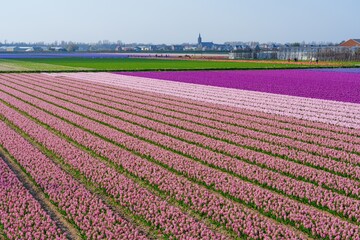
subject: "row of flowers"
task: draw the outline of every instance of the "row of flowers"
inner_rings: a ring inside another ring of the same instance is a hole
[[[354,103],[360,103],[359,99],[360,95],[357,90],[360,86],[360,75],[341,72],[331,72],[298,70],[253,70],[249,71],[245,70],[217,71],[162,71],[128,72],[118,73],[124,75],[142,77],[156,79],[160,79],[177,83],[191,83],[199,85],[206,85],[215,88],[223,87],[234,90],[245,90],[287,95],[290,96],[299,96],[309,98],[324,99]],[[349,68],[347,71],[351,71]]]
[[[201,125],[251,138],[257,139],[283,146],[294,148],[315,154],[338,159],[340,161],[350,162],[354,164],[360,164],[360,156],[350,152],[360,152],[360,144],[355,144],[343,141],[347,139],[334,140],[322,137],[306,135],[292,131],[280,129],[278,125],[272,126],[261,124],[255,124],[249,121],[249,119],[226,122],[222,116],[215,116],[212,118],[207,114],[194,110],[187,111],[183,107],[171,106],[167,104],[155,103],[148,101],[139,102],[140,95],[130,96],[132,95],[119,96],[119,91],[116,96],[110,93],[102,94],[94,91],[93,86],[89,86],[78,89],[79,85],[77,83],[64,85],[64,82],[58,83],[56,79],[46,78],[40,78],[36,76],[29,79],[21,78],[21,83],[25,82],[33,85],[41,86],[42,90],[51,94],[57,94],[53,91],[65,92],[66,95],[70,94],[75,97],[94,102],[119,110],[156,120],[162,121],[168,124],[177,121],[175,125],[187,128],[194,126],[195,128]],[[53,90],[49,92],[44,89],[45,88]]]
[[[66,236],[62,230],[56,226],[56,224],[45,211],[40,204],[23,185],[16,175],[3,160],[1,157],[0,159],[0,222],[3,226],[7,238],[12,239],[67,239]],[[2,124],[1,122],[0,127],[2,130]]]
[[[354,128],[360,128],[360,120],[357,113],[359,110],[357,106],[356,111],[352,108],[347,106],[335,108],[327,110],[325,103],[313,103],[313,105],[305,106],[299,101],[286,96],[282,96],[283,102],[278,99],[273,99],[269,96],[261,93],[256,98],[252,98],[253,93],[248,94],[248,92],[241,91],[233,97],[229,96],[229,93],[224,89],[220,89],[209,93],[204,90],[207,86],[180,85],[169,86],[168,81],[167,83],[147,81],[139,83],[137,79],[127,79],[128,77],[116,82],[121,82],[123,87],[128,87],[136,89],[168,94],[181,97],[197,100],[226,105],[258,111],[262,111],[267,113],[283,115],[312,121],[316,121]],[[314,106],[319,106],[320,110],[314,108]],[[341,109],[345,109],[344,113]]]
[[[240,159],[245,159],[249,162],[253,162],[259,165],[285,173],[298,178],[303,178],[316,183],[321,186],[323,184],[329,187],[358,197],[360,189],[360,184],[356,181],[324,171],[316,169],[269,155],[244,148],[240,148],[236,145],[221,141],[215,141],[208,137],[178,129],[174,129],[168,126],[162,126],[155,122],[150,126],[158,131],[170,133],[182,139],[187,139],[196,143],[199,143],[204,146],[221,152],[225,152]],[[88,117],[91,112],[91,116],[97,120],[113,126],[127,126],[127,133],[133,133],[151,140],[156,143],[160,143],[168,147],[177,149],[176,144],[183,144],[183,142],[170,138],[158,133],[149,131],[133,124],[122,121],[94,111],[60,99],[57,97],[52,97],[44,94],[41,98],[51,101],[56,102]],[[293,157],[300,162],[306,162],[298,152],[294,151]],[[242,145],[247,146],[251,146],[251,142],[247,141]],[[148,124],[149,120],[143,119],[141,124]],[[29,90],[17,85],[13,85],[19,89]],[[224,160],[217,166],[222,168]],[[260,142],[256,147],[261,149],[262,147]],[[186,150],[194,146],[188,145],[185,148]],[[266,150],[273,152],[270,147]],[[349,171],[350,167],[343,169]],[[144,132],[149,136],[143,136]],[[36,95],[38,91],[33,91]],[[96,104],[88,103],[92,106]],[[341,163],[333,161],[337,164]],[[81,103],[81,100],[76,101]],[[210,132],[214,130],[209,129]],[[327,163],[325,158],[324,162]],[[175,145],[170,146],[169,144]]]
[[[243,108],[239,108],[207,102],[195,101],[194,100],[156,92],[144,91],[145,89],[130,87],[123,87],[119,78],[116,82],[117,77],[112,74],[104,73],[54,73],[50,75],[46,74],[52,80],[59,81],[59,78],[62,83],[75,83],[79,88],[83,86],[87,87],[91,86],[95,90],[105,91],[108,94],[112,94],[118,97],[123,91],[128,95],[134,94],[140,99],[145,99],[152,102],[168,104],[171,106],[178,106],[183,109],[191,109],[196,111],[199,116],[204,112],[211,115],[213,117],[218,116],[231,122],[236,124],[237,120],[247,120],[261,124],[267,124],[272,123],[282,129],[319,136],[323,136],[327,138],[342,139],[346,137],[348,142],[352,142],[352,136],[347,136],[347,134],[360,136],[360,131],[333,125],[316,122],[308,121],[280,115],[270,114],[255,110],[255,111]],[[32,75],[31,78],[37,78],[42,75]],[[343,108],[339,105],[336,110]]]
[[[145,79],[133,77],[121,77],[121,84],[129,84],[129,86],[133,86],[134,81],[128,81],[131,80],[135,80],[143,85],[150,90],[155,91],[157,87],[162,90],[166,91],[170,93],[179,94],[180,92],[186,96],[195,96],[193,95],[196,91],[199,96],[203,96],[206,99],[212,100],[217,99],[224,102],[236,104],[249,104],[249,106],[256,105],[262,106],[270,109],[282,111],[284,107],[291,107],[290,113],[296,113],[299,111],[310,116],[322,116],[331,119],[330,117],[348,117],[357,119],[357,115],[360,111],[359,106],[355,104],[332,102],[303,98],[296,98],[288,96],[268,94],[266,93],[219,88],[214,88],[207,86],[192,84],[175,83],[170,81],[160,81],[156,79]],[[270,102],[263,102],[264,97]],[[339,112],[338,107],[342,107]],[[333,110],[338,110],[335,114]]]
[[[137,151],[143,155],[148,155],[159,161],[171,166],[178,171],[186,173],[187,176],[198,179],[208,185],[214,185],[215,189],[222,191],[236,198],[248,203],[254,204],[260,209],[266,212],[270,212],[278,218],[287,219],[296,222],[297,228],[303,226],[311,230],[314,235],[325,236],[331,232],[331,228],[335,226],[340,226],[339,221],[346,225],[341,229],[337,229],[345,236],[352,233],[356,227],[348,223],[317,210],[264,189],[249,184],[231,176],[209,168],[185,158],[176,155],[170,152],[131,137],[123,136],[119,132],[115,132],[110,128],[75,114],[69,112],[63,109],[44,102],[32,99],[23,94],[16,94],[22,98],[33,103],[77,124],[117,142],[125,145],[132,149]],[[68,108],[72,107],[76,111],[81,109],[77,108],[69,103],[53,98],[57,103]],[[91,115],[88,109],[86,115]]]
[[[65,218],[74,223],[75,227],[79,229],[81,233],[88,238],[96,238],[119,239],[117,237],[145,239],[145,237],[134,227],[125,220],[119,215],[115,213],[97,197],[86,189],[60,168],[30,143],[9,127],[1,120],[0,125],[1,134],[0,137],[0,143],[10,155],[14,157],[18,162],[48,196],[51,201],[55,203],[60,210],[64,212]],[[23,221],[26,216],[19,214],[17,221],[21,220]],[[19,235],[23,229],[16,229]],[[24,221],[27,226],[32,222]],[[4,105],[0,109],[5,110]],[[34,234],[30,228],[30,234]],[[25,227],[24,231],[28,231]]]
[[[54,129],[60,131],[113,162],[135,175],[150,182],[180,202],[182,202],[194,211],[206,216],[214,221],[218,222],[235,232],[240,236],[244,234],[253,238],[264,238],[274,236],[287,238],[295,237],[304,238],[304,236],[284,226],[277,224],[255,212],[241,205],[225,199],[216,194],[158,166],[96,137],[60,120],[40,112],[33,108],[19,105],[21,109],[29,112],[40,120],[44,121],[41,116],[45,116],[46,124],[53,124]],[[142,215],[154,225],[165,228],[179,238],[193,237],[202,238],[222,238],[220,234],[210,235],[208,228],[199,222],[192,222],[173,207],[153,196],[143,194],[143,196],[134,196],[135,193],[140,191],[141,187],[132,184],[118,172],[59,137],[8,107],[3,107],[2,114],[37,141],[61,157],[67,163],[84,174],[88,180],[95,182],[107,190],[108,194],[113,196],[120,204],[130,209],[133,214]],[[16,99],[12,104],[17,105]],[[148,206],[144,208],[144,201]]]
[[[322,100],[317,100],[300,98],[288,96],[281,96],[281,98],[277,95],[272,94],[222,88],[185,83],[180,83],[168,81],[127,76],[120,75],[116,76],[109,74],[89,74],[84,73],[80,74],[73,74],[76,78],[118,86],[131,88],[139,90],[144,90],[197,100],[237,107],[270,113],[294,117],[308,120],[334,124],[349,127],[360,128],[360,123],[359,114],[354,114],[354,112],[359,112],[359,106],[355,104],[331,102]],[[304,106],[303,101],[310,102]],[[316,107],[322,111],[313,110]],[[340,103],[342,107],[338,107]],[[251,98],[255,95],[255,98]]]

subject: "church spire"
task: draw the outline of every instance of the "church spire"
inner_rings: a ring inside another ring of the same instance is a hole
[[[202,42],[201,34],[199,32],[198,41],[199,46]]]

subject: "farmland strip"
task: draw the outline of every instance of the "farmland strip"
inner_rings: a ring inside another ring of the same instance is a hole
[[[305,224],[305,221],[301,225],[296,224],[297,228],[304,229],[301,227],[310,228],[313,234],[321,236],[329,234],[330,230],[323,230],[324,224],[328,226],[333,226],[332,221],[341,222],[346,225],[344,226],[345,231],[354,231],[352,225],[342,221],[327,214],[318,211],[302,204],[300,204],[295,201],[287,199],[270,192],[242,182],[228,175],[224,174],[205,168],[201,165],[189,161],[185,162],[179,158],[174,159],[174,154],[171,158],[166,158],[166,162],[173,161],[172,167],[180,169],[186,172],[195,178],[200,177],[204,179],[203,182],[209,184],[211,188],[217,188],[217,191],[224,191],[231,195],[229,196],[235,195],[237,199],[242,199],[256,205],[261,206],[260,209],[264,209],[266,211],[263,207],[272,209],[272,214],[276,214],[278,218],[282,216],[277,214],[278,208],[284,208],[289,203],[290,209],[299,208],[298,214],[303,215],[300,218],[300,222],[302,222],[303,217],[307,218],[314,218],[314,226]],[[99,131],[98,129],[107,129],[96,123],[92,123],[85,119],[81,119],[80,123],[78,117],[71,120],[78,122],[78,124],[86,124],[86,128],[95,129]],[[299,221],[299,217],[295,217],[294,213],[285,217],[290,219],[290,221]],[[62,109],[61,114],[63,118],[67,118],[68,113]],[[113,134],[112,130],[108,131],[101,132],[102,135],[107,134]],[[149,148],[149,152],[156,152],[155,148]],[[38,104],[44,106],[49,104],[39,102]],[[162,154],[158,154],[157,159],[162,158]],[[230,185],[225,183],[230,179]],[[254,197],[259,200],[250,200]],[[316,225],[320,222],[322,227]],[[141,141],[137,144],[141,145]],[[344,233],[345,235],[350,234],[348,233]]]
[[[26,172],[17,162],[12,156],[7,153],[6,149],[2,148],[1,152],[4,157],[4,160],[17,177],[22,183],[23,185],[38,202],[41,206],[55,223],[56,223],[57,227],[61,229],[66,235],[67,239],[81,239],[81,235],[79,231],[74,226],[74,225],[64,218],[63,212],[51,201],[49,200],[48,195],[45,194],[39,186],[32,178],[28,176]]]
[[[199,108],[208,108],[208,113],[213,114],[215,110],[217,115],[221,115],[223,117],[228,117],[233,118],[239,115],[243,117],[245,116],[253,118],[255,120],[271,119],[276,120],[284,125],[283,128],[288,129],[293,124],[298,124],[301,126],[296,126],[297,128],[301,127],[303,131],[316,131],[316,133],[321,135],[324,130],[329,130],[333,134],[338,134],[335,132],[340,131],[342,135],[348,132],[352,135],[360,132],[346,128],[317,122],[310,122],[299,119],[256,111],[245,109],[241,109],[241,111],[237,108],[219,104],[199,101],[197,104],[193,100],[169,95],[147,92],[142,92],[142,96],[153,98],[153,101],[174,102],[170,104],[177,106],[177,105],[190,104],[190,108],[199,110]],[[107,91],[112,92],[116,89],[126,90],[127,92],[138,93],[140,92],[135,89],[131,89],[118,86],[114,86],[104,83],[81,79],[82,73],[69,75],[67,73],[66,76],[72,76],[72,78],[68,77],[62,77],[66,74],[62,74],[50,75],[63,80],[81,82],[87,84],[92,84],[92,86],[100,86],[107,89]],[[98,74],[90,76],[100,78],[103,74]]]
[[[232,201],[224,200],[216,195],[191,183],[186,180],[171,173],[149,162],[124,151],[118,151],[116,146],[109,147],[110,143],[100,142],[95,137],[78,130],[71,126],[60,121],[58,126],[62,126],[63,131],[67,131],[67,133],[83,141],[87,138],[93,147],[100,146],[97,151],[110,157],[116,162],[123,164],[135,174],[140,175],[141,178],[147,178],[152,184],[156,184],[164,191],[169,191],[175,195],[175,197],[188,204],[190,202],[197,211],[200,211],[202,215],[206,214],[214,217],[211,217],[219,222],[224,222],[228,228],[231,227],[236,231],[242,229],[249,234],[250,237],[269,236],[276,234],[287,236],[295,235],[288,229],[272,222],[247,209],[243,209],[240,205],[231,203]],[[48,132],[28,121],[21,127],[26,128],[31,127],[36,130],[31,133],[41,136],[45,134],[55,142],[54,136]],[[59,143],[51,146],[53,150],[59,145],[58,149],[67,148],[69,144],[63,141],[59,141]],[[24,117],[19,115],[14,115],[14,122]],[[72,152],[78,156],[82,156],[80,152],[72,149]],[[53,122],[55,120],[50,118],[48,119]],[[278,231],[278,233],[272,232],[274,230]],[[238,236],[242,236],[241,231]],[[158,174],[153,175],[154,171]],[[253,227],[248,228],[249,224]],[[251,223],[251,218],[254,221]]]
[[[240,106],[252,109],[261,109],[266,112],[270,112],[300,116],[304,118],[322,120],[328,121],[341,120],[340,123],[349,124],[358,124],[358,119],[356,115],[359,111],[359,109],[352,106],[347,107],[351,109],[345,109],[345,112],[339,111],[333,111],[337,108],[332,108],[329,106],[325,106],[325,108],[316,108],[316,103],[310,104],[306,102],[311,102],[311,99],[288,99],[291,97],[285,96],[273,98],[267,94],[255,92],[241,91],[232,94],[228,89],[222,89],[220,88],[213,91],[208,91],[207,86],[197,85],[190,84],[191,88],[186,88],[189,84],[172,85],[172,82],[165,82],[154,79],[141,79],[140,85],[148,91],[161,92],[167,93],[173,95],[191,98],[197,98],[212,102],[221,102],[235,106]],[[134,81],[130,81],[124,86],[131,88],[138,88],[138,82],[135,86]],[[120,80],[123,84],[124,80],[133,80],[126,77]],[[226,96],[225,98],[219,98],[219,92]],[[264,101],[264,99],[270,101],[271,105]],[[286,109],[290,109],[286,113]]]
[[[65,217],[77,227],[82,233],[84,238],[90,238],[105,237],[111,239],[121,236],[126,237],[130,237],[144,238],[135,228],[131,226],[125,221],[114,213],[98,199],[64,172],[48,158],[13,130],[6,125],[3,121],[0,121],[0,128],[2,133],[0,136],[0,143],[5,151],[16,160],[33,180],[38,184],[54,203],[58,208],[62,210]]]
[[[222,146],[221,151],[232,151],[229,153],[240,156],[240,160],[247,159],[247,162],[255,162],[262,167],[267,166],[271,169],[275,169],[278,171],[284,172],[298,178],[304,178],[320,185],[325,185],[330,188],[339,190],[347,195],[358,196],[359,190],[359,183],[337,176],[327,172],[321,171],[281,159],[255,152],[248,149],[240,149],[236,146],[233,146],[226,143],[220,144],[217,142],[215,143],[206,139],[204,141],[203,136],[195,136],[196,142],[204,142],[211,145],[215,150]],[[91,112],[97,120],[96,121],[104,122],[114,129],[113,126],[119,126],[127,124],[116,119],[112,119],[106,115],[100,114],[91,110],[82,108],[71,103],[63,101],[63,106],[72,107],[75,109],[75,113],[81,111],[84,116],[88,117],[88,113]],[[140,132],[140,136],[144,131],[137,130],[136,126],[131,125],[129,126],[133,129],[123,132],[128,135],[133,136],[132,132]],[[44,94],[43,98],[50,99],[50,101],[61,102],[58,98],[48,97]],[[158,137],[150,141],[154,146],[160,145],[156,142],[162,139]],[[115,128],[120,131],[125,131],[116,127]],[[146,137],[151,137],[154,135],[151,134]],[[223,164],[221,161],[219,167]],[[164,150],[168,150],[166,146]],[[189,133],[184,134],[189,136]],[[103,116],[100,119],[99,116]]]
[[[207,90],[213,88],[207,86],[191,84],[183,84],[160,80],[124,76],[116,75],[118,76],[104,75],[102,76],[111,76],[111,79],[107,83],[129,87],[137,89],[169,94],[183,97],[215,103],[220,103],[228,105],[272,113],[290,116],[300,118],[304,118],[308,120],[314,120],[327,123],[338,124],[343,126],[359,128],[360,120],[356,119],[350,119],[349,116],[339,116],[338,111],[329,111],[326,113],[321,113],[307,114],[312,111],[312,108],[307,108],[301,105],[297,106],[298,98],[294,99],[289,97],[286,97],[288,101],[292,104],[287,107],[283,105],[277,105],[277,99],[272,100],[272,95],[261,93],[257,93],[257,97],[252,103],[250,99],[251,95],[255,94],[254,92],[244,91],[239,91],[241,95],[237,94],[235,101],[231,97],[227,98],[223,96],[232,95],[228,90],[221,88],[220,90],[223,94],[219,98],[219,89],[214,90],[213,96],[206,93]],[[108,79],[88,79],[91,81],[100,81],[104,82]],[[78,74],[81,76],[91,74]],[[244,97],[244,101],[240,101],[242,97]],[[325,106],[327,102],[321,103]],[[292,108],[297,108],[293,112]],[[306,101],[310,101],[309,99],[305,99]],[[283,99],[285,96],[281,95]]]
[[[119,83],[124,84],[126,83],[134,87],[133,83],[140,83],[149,89],[153,90],[155,85],[169,90],[182,88],[185,94],[191,94],[196,90],[202,90],[200,91],[207,94],[205,95],[211,97],[218,96],[219,91],[226,93],[226,99],[232,101],[236,97],[242,97],[239,95],[246,95],[250,101],[254,100],[256,101],[264,96],[273,104],[281,104],[281,106],[285,105],[291,102],[294,109],[300,106],[304,108],[310,107],[310,111],[315,111],[319,113],[325,113],[334,114],[334,110],[338,110],[338,114],[345,114],[340,116],[349,116],[349,113],[354,118],[356,118],[356,113],[360,111],[358,104],[353,103],[324,100],[300,97],[288,96],[284,100],[284,95],[280,94],[271,94],[262,92],[228,88],[210,86],[198,84],[177,82],[169,80],[163,80],[152,78],[123,75],[112,75],[108,73],[101,73],[102,77],[104,77],[101,82],[105,81],[106,83],[118,86]],[[84,75],[86,77],[92,74],[84,73],[79,73],[81,79]],[[347,106],[343,110],[338,108],[343,106]],[[189,86],[192,88],[183,88],[183,86]],[[318,104],[320,101],[322,104]]]
[[[312,165],[323,167],[327,165],[333,171],[347,169],[348,165],[341,163],[334,163],[326,159],[318,157],[323,156],[338,161],[349,162],[355,165],[360,165],[360,156],[342,151],[321,147],[317,145],[293,141],[289,142],[289,139],[262,133],[253,130],[249,131],[232,126],[223,126],[217,122],[213,121],[206,121],[198,117],[183,114],[174,118],[168,115],[168,111],[161,111],[157,112],[144,110],[136,110],[133,106],[127,106],[120,102],[100,98],[84,93],[75,92],[68,88],[65,88],[66,93],[60,88],[51,84],[51,88],[46,87],[51,78],[47,82],[31,79],[31,84],[22,78],[20,84],[29,83],[29,87],[37,86],[41,88],[40,91],[49,90],[44,92],[53,95],[59,93],[68,96],[78,98],[73,100],[79,104],[79,99],[84,100],[81,104],[89,107],[88,103],[92,103],[91,107],[97,106],[95,110],[121,118],[129,118],[129,114],[149,120],[145,123],[152,125],[150,120],[169,125],[173,127],[182,129],[193,132],[208,133],[205,135],[226,141],[230,141],[236,138],[238,142],[240,137],[242,137],[242,142],[246,141],[247,145],[257,149],[266,147],[265,151],[269,151],[273,154],[287,158],[294,155],[301,159],[307,160],[306,162]],[[353,174],[359,176],[353,172],[357,171],[355,166],[355,168],[348,170],[346,174]],[[354,144],[350,145],[350,149],[360,151],[360,145],[356,148]],[[117,111],[125,112],[128,115],[121,114]],[[42,83],[41,87],[33,82]],[[253,139],[250,142],[247,138]],[[297,151],[302,150],[304,153]]]
[[[187,155],[194,156],[199,159],[207,159],[206,161],[216,167],[239,175],[251,181],[254,181],[259,184],[267,186],[271,189],[279,191],[289,197],[298,196],[302,202],[309,202],[318,207],[329,207],[331,212],[338,211],[338,206],[341,204],[346,216],[349,216],[357,221],[358,218],[356,213],[359,206],[359,203],[353,200],[346,200],[339,196],[334,195],[333,193],[307,183],[300,183],[292,179],[258,168],[239,163],[233,159],[225,158],[218,154],[210,152],[206,149],[193,148],[193,150],[190,150],[191,146],[186,145],[179,149],[178,150],[186,153]],[[215,159],[220,160],[219,164],[208,160],[209,156]],[[168,142],[174,143],[175,140],[164,139],[164,145]],[[249,174],[243,169],[248,169],[249,173],[258,172],[255,176],[253,174]],[[343,202],[350,203],[351,207],[342,205],[345,203]],[[127,123],[120,123],[124,128]],[[133,134],[138,131],[132,130]],[[335,200],[337,204],[332,204]],[[180,146],[179,142],[176,146]],[[287,184],[283,185],[285,181]],[[319,199],[321,200],[319,205]]]
[[[306,110],[305,114],[311,117],[319,116],[331,119],[331,117],[343,117],[350,118],[353,120],[358,120],[356,114],[360,112],[358,104],[341,103],[334,101],[327,101],[316,99],[286,96],[279,94],[271,94],[260,92],[214,87],[203,85],[187,83],[181,83],[170,81],[148,78],[120,76],[121,83],[127,82],[128,86],[137,87],[138,85],[133,86],[135,81],[142,84],[146,88],[152,91],[156,91],[155,86],[160,88],[166,92],[173,94],[179,94],[178,89],[182,89],[181,94],[184,94],[188,96],[193,96],[193,93],[200,92],[202,96],[210,100],[225,101],[228,103],[240,104],[238,100],[246,100],[246,103],[250,105],[254,104],[258,106],[263,106],[268,109],[284,111],[282,108],[293,108],[290,110],[297,110],[293,113],[297,113]],[[218,99],[219,92],[227,94]],[[267,102],[262,102],[263,98],[267,98]],[[347,107],[343,109],[338,109],[344,105]],[[317,104],[321,101],[321,105]]]
[[[360,138],[354,139],[353,134],[360,133],[351,129],[349,133],[351,136],[344,135],[350,130],[331,125],[325,125],[323,124],[270,114],[264,113],[257,111],[242,109],[226,106],[217,104],[205,103],[205,104],[199,101],[162,94],[158,94],[121,87],[111,86],[94,82],[83,80],[76,78],[60,77],[62,78],[54,77],[58,80],[59,78],[63,82],[74,84],[75,83],[77,87],[82,86],[88,87],[112,95],[110,96],[119,97],[124,92],[128,95],[132,95],[137,98],[149,102],[155,102],[158,108],[162,103],[165,106],[172,106],[167,110],[171,110],[172,107],[176,107],[184,111],[192,111],[204,118],[208,118],[212,120],[228,123],[232,124],[236,126],[239,120],[249,121],[258,124],[256,128],[265,124],[266,125],[274,126],[286,131],[299,132],[301,137],[304,133],[312,136],[317,136],[334,139],[340,139],[352,143],[356,142],[360,144]],[[338,131],[342,133],[335,133]]]
[[[163,144],[174,149],[177,149],[177,151],[183,152],[187,153],[185,155],[195,156],[196,158],[201,159],[204,153],[200,153],[201,151],[205,152],[209,152],[208,151],[207,149],[200,149],[193,146],[186,145],[186,144],[173,139],[169,139],[163,136],[164,141],[162,141],[162,145]],[[231,167],[237,164],[228,164],[231,163],[232,159],[224,159],[222,163],[217,165],[219,167],[225,166],[225,169],[231,169]],[[125,126],[130,125],[127,123],[132,123],[133,118],[130,118],[130,121],[124,122],[118,122],[113,124],[113,126],[121,125],[125,127]],[[185,133],[181,135],[189,138],[190,139],[196,139],[196,136],[191,136],[191,134],[189,133]],[[151,136],[153,135],[149,135],[145,137],[148,139],[153,139],[154,142],[158,141],[159,142],[161,138],[155,138]],[[215,155],[215,153],[210,153],[210,155],[214,155],[219,160],[225,158],[219,154]],[[135,128],[129,132],[135,133],[140,131],[141,133],[141,129],[139,130]],[[146,120],[145,122],[140,120],[141,124],[147,124]],[[168,127],[167,129],[166,127],[166,132],[171,132]],[[80,101],[76,99],[74,100],[78,103],[84,101]],[[156,122],[155,124],[151,124],[152,127],[156,127]],[[63,97],[59,95],[55,96],[60,98]],[[121,117],[125,118],[128,116],[124,115]],[[132,128],[131,124],[130,126],[126,128]],[[87,102],[82,103],[86,105],[87,105]],[[206,139],[201,142],[206,142]],[[191,143],[196,144],[196,141]],[[174,145],[175,141],[176,142],[178,143]],[[116,111],[114,115],[117,115]],[[105,107],[103,106],[103,108],[107,108]],[[190,141],[184,140],[188,142]],[[170,146],[169,142],[171,142]],[[91,104],[90,107],[92,106]],[[163,132],[165,131],[164,129]],[[190,149],[192,148],[193,150]]]
[[[293,195],[299,197],[302,202],[309,202],[317,207],[322,207],[329,208],[331,212],[338,211],[338,207],[334,207],[337,206],[342,205],[341,209],[344,209],[341,214],[345,213],[346,216],[350,216],[350,219],[354,219],[354,221],[358,221],[357,209],[359,208],[359,203],[353,200],[346,200],[341,197],[337,196],[335,201],[334,199],[335,195],[329,191],[325,191],[325,190],[306,183],[301,184],[301,188],[299,182],[270,172],[263,172],[259,168],[238,164],[232,159],[225,159],[212,153],[209,154],[206,149],[193,149],[189,154],[189,147],[186,146],[179,150],[187,149],[186,153],[189,155],[196,156],[201,159],[207,152],[207,155],[218,160],[222,160],[219,164],[215,163],[215,166],[226,170],[235,173],[248,179],[251,178],[251,182],[255,180],[258,184],[263,185],[270,186],[270,188],[281,192],[289,197],[293,197]],[[255,177],[243,170],[247,168],[249,172],[258,172]],[[174,143],[174,140],[169,140],[165,139],[163,143],[170,142]],[[349,206],[343,206],[344,202],[351,205]],[[125,127],[127,123],[119,124]],[[132,130],[133,134],[138,131]],[[206,159],[210,157],[205,157],[202,159]],[[338,203],[334,204],[333,205],[334,201]],[[285,181],[287,184],[283,185]],[[320,199],[320,205],[319,206],[319,198]],[[237,168],[234,170],[230,169]]]
[[[173,235],[178,238],[189,236],[195,237],[223,239],[224,237],[211,231],[202,223],[196,221],[169,204],[155,196],[145,189],[136,184],[129,179],[115,171],[96,159],[78,149],[74,146],[70,144],[65,140],[52,135],[44,129],[40,127],[30,120],[11,111],[6,113],[16,125],[25,129],[27,133],[31,134],[35,141],[45,145],[49,150],[55,150],[66,163],[72,166],[75,170],[81,172],[90,181],[94,182],[101,188],[105,188],[107,193],[113,196],[121,205],[131,209],[133,213],[144,217],[145,219],[161,229],[167,234]],[[5,111],[9,111],[9,108],[3,107]]]
[[[66,234],[42,207],[41,205],[23,185],[16,175],[4,161],[5,156],[0,156],[0,220],[4,233],[7,238],[14,239],[26,238],[27,239],[33,238],[34,239],[46,238],[59,239],[67,239]],[[0,152],[2,152],[2,148],[0,144]]]
[[[359,75],[354,74],[344,73],[302,70],[275,70],[269,71],[265,70],[243,71],[238,71],[149,71],[121,72],[116,74],[149,78],[153,78],[175,82],[196,84],[203,85],[207,85],[226,88],[230,90],[234,89],[265,92],[266,93],[281,94],[286,95],[335,101],[340,101],[352,103],[360,103],[360,94],[355,89],[360,87],[358,80],[360,80]]]

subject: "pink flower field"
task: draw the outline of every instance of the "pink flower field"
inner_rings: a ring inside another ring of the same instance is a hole
[[[352,101],[331,100],[331,94],[322,91],[324,98],[308,97],[245,89],[202,84],[197,75],[196,82],[180,81],[182,72],[175,80],[156,78],[157,74],[118,74],[98,73],[0,74],[0,239],[305,239],[360,239],[360,105],[355,93],[351,97]],[[211,72],[207,72],[200,76],[211,76]],[[307,71],[305,76],[310,76],[313,71]],[[353,78],[351,84],[358,84]]]

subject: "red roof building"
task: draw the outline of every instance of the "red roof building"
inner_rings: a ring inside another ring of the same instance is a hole
[[[340,46],[347,47],[360,47],[360,39],[349,39],[349,40],[344,42],[340,44]]]

